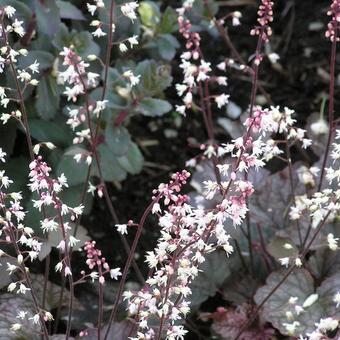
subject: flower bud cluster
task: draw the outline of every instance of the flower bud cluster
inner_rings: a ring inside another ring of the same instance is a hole
[[[272,35],[272,31],[270,26],[269,25],[273,20],[273,7],[274,3],[272,1],[268,0],[261,0],[261,4],[259,7],[258,14],[258,18],[257,20],[260,25],[261,26],[255,26],[251,31],[251,35],[258,35],[264,42],[268,42],[269,41],[269,37]]]
[[[328,24],[327,26],[327,30],[324,35],[332,41],[339,41],[338,33],[340,20],[340,1],[338,0],[333,0],[330,9],[327,13],[331,18],[331,20]]]
[[[102,256],[101,250],[97,249],[95,241],[87,241],[85,244],[84,249],[86,252],[87,259],[86,262],[89,268],[92,272],[89,274],[85,274],[85,270],[81,272],[82,276],[81,280],[83,280],[87,277],[91,278],[93,283],[97,278],[99,282],[102,286],[105,282],[105,275],[109,273],[112,279],[117,280],[119,276],[121,276],[120,268],[110,269],[110,267],[106,261],[106,258]],[[97,268],[97,271],[93,271],[94,268]]]

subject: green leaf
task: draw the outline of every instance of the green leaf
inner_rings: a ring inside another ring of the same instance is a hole
[[[64,19],[81,20],[85,20],[85,18],[81,11],[75,6],[69,2],[65,1],[57,0],[56,3],[59,8],[60,12],[60,17]]]
[[[31,136],[37,140],[41,142],[51,142],[58,146],[66,147],[72,143],[72,136],[68,126],[62,120],[54,121],[49,122],[38,119],[30,119],[29,122]]]
[[[336,292],[340,277],[338,274],[324,281],[320,287],[315,292],[313,277],[304,269],[295,269],[288,277],[275,291],[265,303],[262,310],[261,317],[265,320],[272,323],[274,327],[278,329],[284,335],[294,335],[305,334],[315,329],[315,323],[325,316],[339,316],[339,312],[336,311],[335,305],[332,300]],[[254,298],[256,303],[259,305],[279,283],[283,278],[286,272],[284,269],[276,272],[271,273],[267,279],[265,286],[259,288]],[[297,316],[294,304],[289,303],[290,297],[297,297],[296,305],[303,306],[306,300],[314,294],[315,301],[307,306],[303,307],[304,310]],[[300,323],[296,330],[295,334],[290,334],[284,324],[293,322],[287,320],[287,312],[293,313],[293,320]]]
[[[161,116],[173,109],[172,108],[172,105],[168,102],[164,100],[152,98],[144,98],[139,104],[136,109],[137,111],[146,116],[150,116],[154,117],[157,116]]]
[[[177,31],[178,29],[178,16],[176,12],[173,8],[169,7],[167,7],[162,16],[161,22],[158,26],[158,32],[166,34],[167,33],[172,33]]]
[[[158,37],[156,41],[156,44],[158,48],[159,53],[163,59],[168,60],[172,60],[174,57],[176,53],[176,49],[180,46],[176,38],[169,34],[163,34]]]
[[[100,158],[100,164],[103,177],[105,181],[121,181],[125,179],[126,177],[126,171],[119,165],[117,157],[109,148],[107,144],[103,143],[105,144],[100,144],[97,150],[98,150]],[[97,176],[98,174],[98,168],[97,170]]]
[[[139,92],[141,96],[156,97],[162,95],[164,90],[170,86],[172,82],[171,72],[170,68],[166,65],[158,65],[155,61],[151,60],[145,60],[137,64],[134,74],[141,75],[140,82],[137,87],[137,92]]]
[[[93,41],[93,37],[91,33],[87,31],[82,31],[80,32],[73,30],[69,33],[67,26],[62,23],[59,26],[58,31],[53,40],[53,44],[57,49],[62,50],[64,46],[68,47],[72,45],[76,53],[82,57],[86,59],[89,54],[99,55],[100,49],[98,45]]]
[[[133,175],[140,173],[142,169],[144,160],[143,156],[138,147],[135,143],[131,142],[129,146],[129,148],[124,156],[118,158],[118,162],[121,167],[129,173]]]
[[[55,0],[44,0],[46,1],[35,0],[35,9],[37,21],[38,29],[51,37],[55,35],[58,32],[60,23],[60,12]]]
[[[115,127],[111,124],[108,124],[105,131],[105,137],[106,143],[109,149],[110,150],[117,156],[122,156],[126,154],[128,152],[130,144],[131,139],[128,130],[124,127],[123,126]]]
[[[38,113],[42,119],[47,120],[52,119],[56,114],[58,112],[60,100],[60,93],[55,77],[48,75],[43,77],[40,81],[37,89],[37,93],[36,108]]]
[[[142,24],[150,28],[155,28],[156,26],[160,21],[161,14],[158,6],[155,2],[147,1],[141,1],[139,5],[138,10],[141,20]]]
[[[216,251],[207,255],[206,260],[199,269],[202,270],[192,283],[191,286],[192,292],[191,305],[197,307],[203,302],[209,298],[214,296],[219,288],[231,273],[229,266],[228,259],[224,252],[220,251]]]
[[[29,52],[27,56],[22,56],[18,58],[18,67],[21,68],[25,68],[32,64],[36,61],[39,63],[39,68],[40,70],[44,70],[50,68],[52,68],[55,57],[50,53],[42,50],[33,50]]]
[[[88,165],[82,160],[78,163],[74,160],[74,155],[81,153],[85,153],[87,151],[77,146],[72,146],[66,150],[59,164],[57,171],[58,176],[64,173],[68,181],[69,186],[75,186],[84,183],[86,179],[88,170]]]

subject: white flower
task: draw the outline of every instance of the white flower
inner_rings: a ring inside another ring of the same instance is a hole
[[[6,269],[9,273],[10,276],[17,268],[17,266],[9,263],[7,261],[7,269]]]
[[[280,58],[280,56],[276,53],[270,53],[269,55],[268,53],[268,58],[271,63],[273,64],[277,63],[277,62]]]
[[[14,32],[18,34],[20,37],[24,36],[25,32],[22,26],[23,25],[23,21],[18,21],[20,20],[15,19],[14,23],[12,25]]]
[[[339,321],[334,319],[330,317],[324,319],[320,319],[320,322],[315,324],[317,327],[317,329],[323,332],[332,331],[336,329],[338,327]]]
[[[23,256],[24,255],[20,254],[17,256],[17,260],[18,264],[21,264],[23,261]]]
[[[34,325],[35,324],[38,324],[40,319],[40,318],[39,314],[35,314],[33,317],[29,318],[29,320],[33,320]]]
[[[188,86],[184,84],[176,84],[176,89],[178,96],[180,96],[181,97],[188,88]]]
[[[90,26],[95,27],[99,26],[101,23],[99,20],[94,20],[90,22]]]
[[[27,292],[25,291],[30,291],[30,288],[27,288],[22,282],[19,286],[19,288],[17,292],[18,293],[24,294]]]
[[[100,28],[102,27],[97,27],[97,29],[93,32],[92,33],[93,36],[96,37],[102,37],[106,35],[106,33]]]
[[[54,320],[53,315],[49,312],[46,311],[44,312],[45,316],[44,318],[48,320],[49,321],[50,321]]]
[[[152,214],[158,213],[162,213],[161,212],[160,204],[158,203],[154,203],[152,207]]]
[[[65,276],[72,276],[72,274],[71,270],[67,265],[65,268]]]
[[[120,43],[119,46],[119,50],[123,53],[125,53],[127,50],[128,52],[128,50],[127,46],[123,43]]]
[[[137,17],[135,12],[138,7],[139,6],[137,2],[128,2],[121,6],[121,11],[123,15],[127,17],[133,22]]]
[[[310,127],[312,131],[315,135],[318,135],[327,134],[329,129],[327,122],[323,119],[320,119],[313,123],[312,123]]]
[[[302,141],[302,148],[305,149],[312,145],[312,141],[311,139],[303,138]]]
[[[336,251],[338,248],[337,241],[338,243],[339,238],[334,238],[334,235],[331,233],[330,232],[327,236],[327,240],[329,249],[333,250],[331,251]]]
[[[55,221],[52,219],[44,219],[44,220],[39,223],[41,223],[41,227],[44,233],[45,232],[56,231],[58,228],[59,224]],[[34,205],[35,207],[35,202]]]
[[[296,303],[298,299],[298,297],[290,297],[288,301],[289,304],[296,304]]]
[[[116,227],[118,232],[123,235],[126,234],[127,234],[127,224],[117,224],[115,225]]]
[[[8,292],[10,292],[14,291],[15,288],[16,290],[16,283],[12,282],[12,284],[11,282],[7,288]]]
[[[57,272],[61,272],[61,271],[63,267],[63,266],[62,262],[58,262],[56,266],[55,267],[55,271]]]
[[[77,218],[80,215],[82,215],[84,210],[84,204],[83,206],[82,204],[78,206],[73,208],[73,210],[72,208],[73,212],[76,216]]]
[[[227,77],[223,76],[219,76],[218,78],[217,76],[217,82],[218,84],[223,86],[227,86]]]
[[[186,106],[184,105],[176,105],[176,112],[177,112],[185,116],[185,114]]]
[[[20,325],[22,324],[16,323],[14,325],[13,323],[10,329],[10,330],[16,332],[14,331],[20,330],[22,326]]]
[[[298,321],[294,321],[294,322],[290,324],[286,323],[283,323],[283,325],[286,329],[289,335],[294,335],[297,328],[298,326],[299,328],[300,324]]]
[[[89,184],[87,192],[92,194],[93,197],[96,190],[96,186],[95,186],[90,182],[88,182],[88,186]]]
[[[6,6],[4,9],[5,13],[6,14],[8,18],[10,18],[15,14],[16,10],[14,7],[10,6]]]
[[[223,94],[220,95],[216,97],[215,96],[215,101],[219,109],[220,108],[221,108],[228,103],[229,99],[229,95]]]
[[[302,306],[303,308],[307,308],[314,304],[318,299],[318,294],[311,294],[304,302]]]
[[[136,35],[131,36],[133,37],[128,38],[128,42],[130,43],[130,47],[133,48],[134,45],[138,45],[138,36]]]
[[[3,125],[5,125],[11,117],[11,115],[6,113],[3,113],[0,118],[0,119],[3,123]]]
[[[289,257],[283,257],[285,258],[280,258],[278,259],[280,262],[282,266],[288,267],[289,263]]]
[[[110,271],[110,275],[112,279],[117,280],[118,280],[118,277],[122,275],[122,274],[119,267],[118,268],[112,269]]]
[[[17,78],[21,80],[23,82],[27,81],[27,82],[31,80],[32,76],[27,72],[26,71],[22,71],[18,70],[18,76]]]
[[[2,149],[1,147],[0,149],[0,161],[4,163],[5,163],[5,158],[6,154]]]
[[[93,283],[97,278],[98,280],[99,275],[98,272],[92,272],[88,275],[91,277]]]
[[[226,63],[224,62],[222,62],[218,64],[217,67],[219,70],[224,71],[226,70]]]
[[[29,68],[32,72],[34,75],[34,73],[38,73],[39,71],[39,62],[38,64],[37,60],[35,60],[34,63],[29,66]]]
[[[153,251],[148,251],[147,253],[145,262],[147,262],[150,269],[151,268],[155,268],[157,266],[158,262],[158,261]]]
[[[69,243],[70,247],[73,247],[79,242],[81,241],[78,239],[77,239],[71,235],[70,235],[69,239]]]
[[[87,8],[90,14],[93,16],[97,8],[97,6],[89,4],[88,2],[87,4]]]
[[[340,305],[340,292],[338,292],[334,295],[333,302],[337,303],[336,304],[337,309]]]
[[[297,267],[301,267],[303,263],[302,262],[300,258],[298,256],[295,260],[295,264]]]
[[[19,311],[18,316],[17,314],[17,318],[22,319],[24,319],[28,313],[29,312],[23,311]]]
[[[123,76],[129,80],[132,87],[133,86],[134,86],[138,84],[140,80],[140,75],[135,76],[132,72],[133,71],[129,70],[123,73]]]

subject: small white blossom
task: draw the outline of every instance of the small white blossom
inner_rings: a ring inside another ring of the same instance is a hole
[[[123,235],[128,233],[127,230],[127,224],[117,224],[115,225],[116,227],[118,232]]]
[[[118,280],[118,277],[122,275],[122,274],[119,267],[118,268],[112,269],[110,271],[110,275],[112,279],[117,280]]]
[[[318,294],[311,294],[304,302],[302,306],[303,308],[307,308],[314,304],[318,299]]]
[[[216,97],[215,96],[215,101],[219,109],[220,108],[221,108],[227,104],[228,104],[229,100],[229,96],[230,95],[222,94],[220,95]]]

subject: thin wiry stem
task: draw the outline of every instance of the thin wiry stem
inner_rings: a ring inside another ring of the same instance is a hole
[[[121,297],[123,293],[125,283],[127,278],[128,272],[136,250],[139,240],[141,236],[146,219],[149,214],[150,213],[155,202],[159,201],[159,197],[156,197],[149,205],[144,212],[141,219],[138,224],[137,230],[128,258],[125,265],[116,295],[114,306],[109,319],[108,325],[104,339],[105,340],[107,339],[112,324],[115,319]]]
[[[335,76],[336,53],[337,47],[337,26],[335,29],[335,37],[332,42],[331,52],[330,65],[330,72],[329,95],[328,116],[329,128],[328,137],[325,151],[322,165],[320,179],[318,187],[318,191],[321,190],[325,173],[325,169],[327,162],[330,150],[331,143],[333,139],[335,126],[334,121],[334,98]]]

